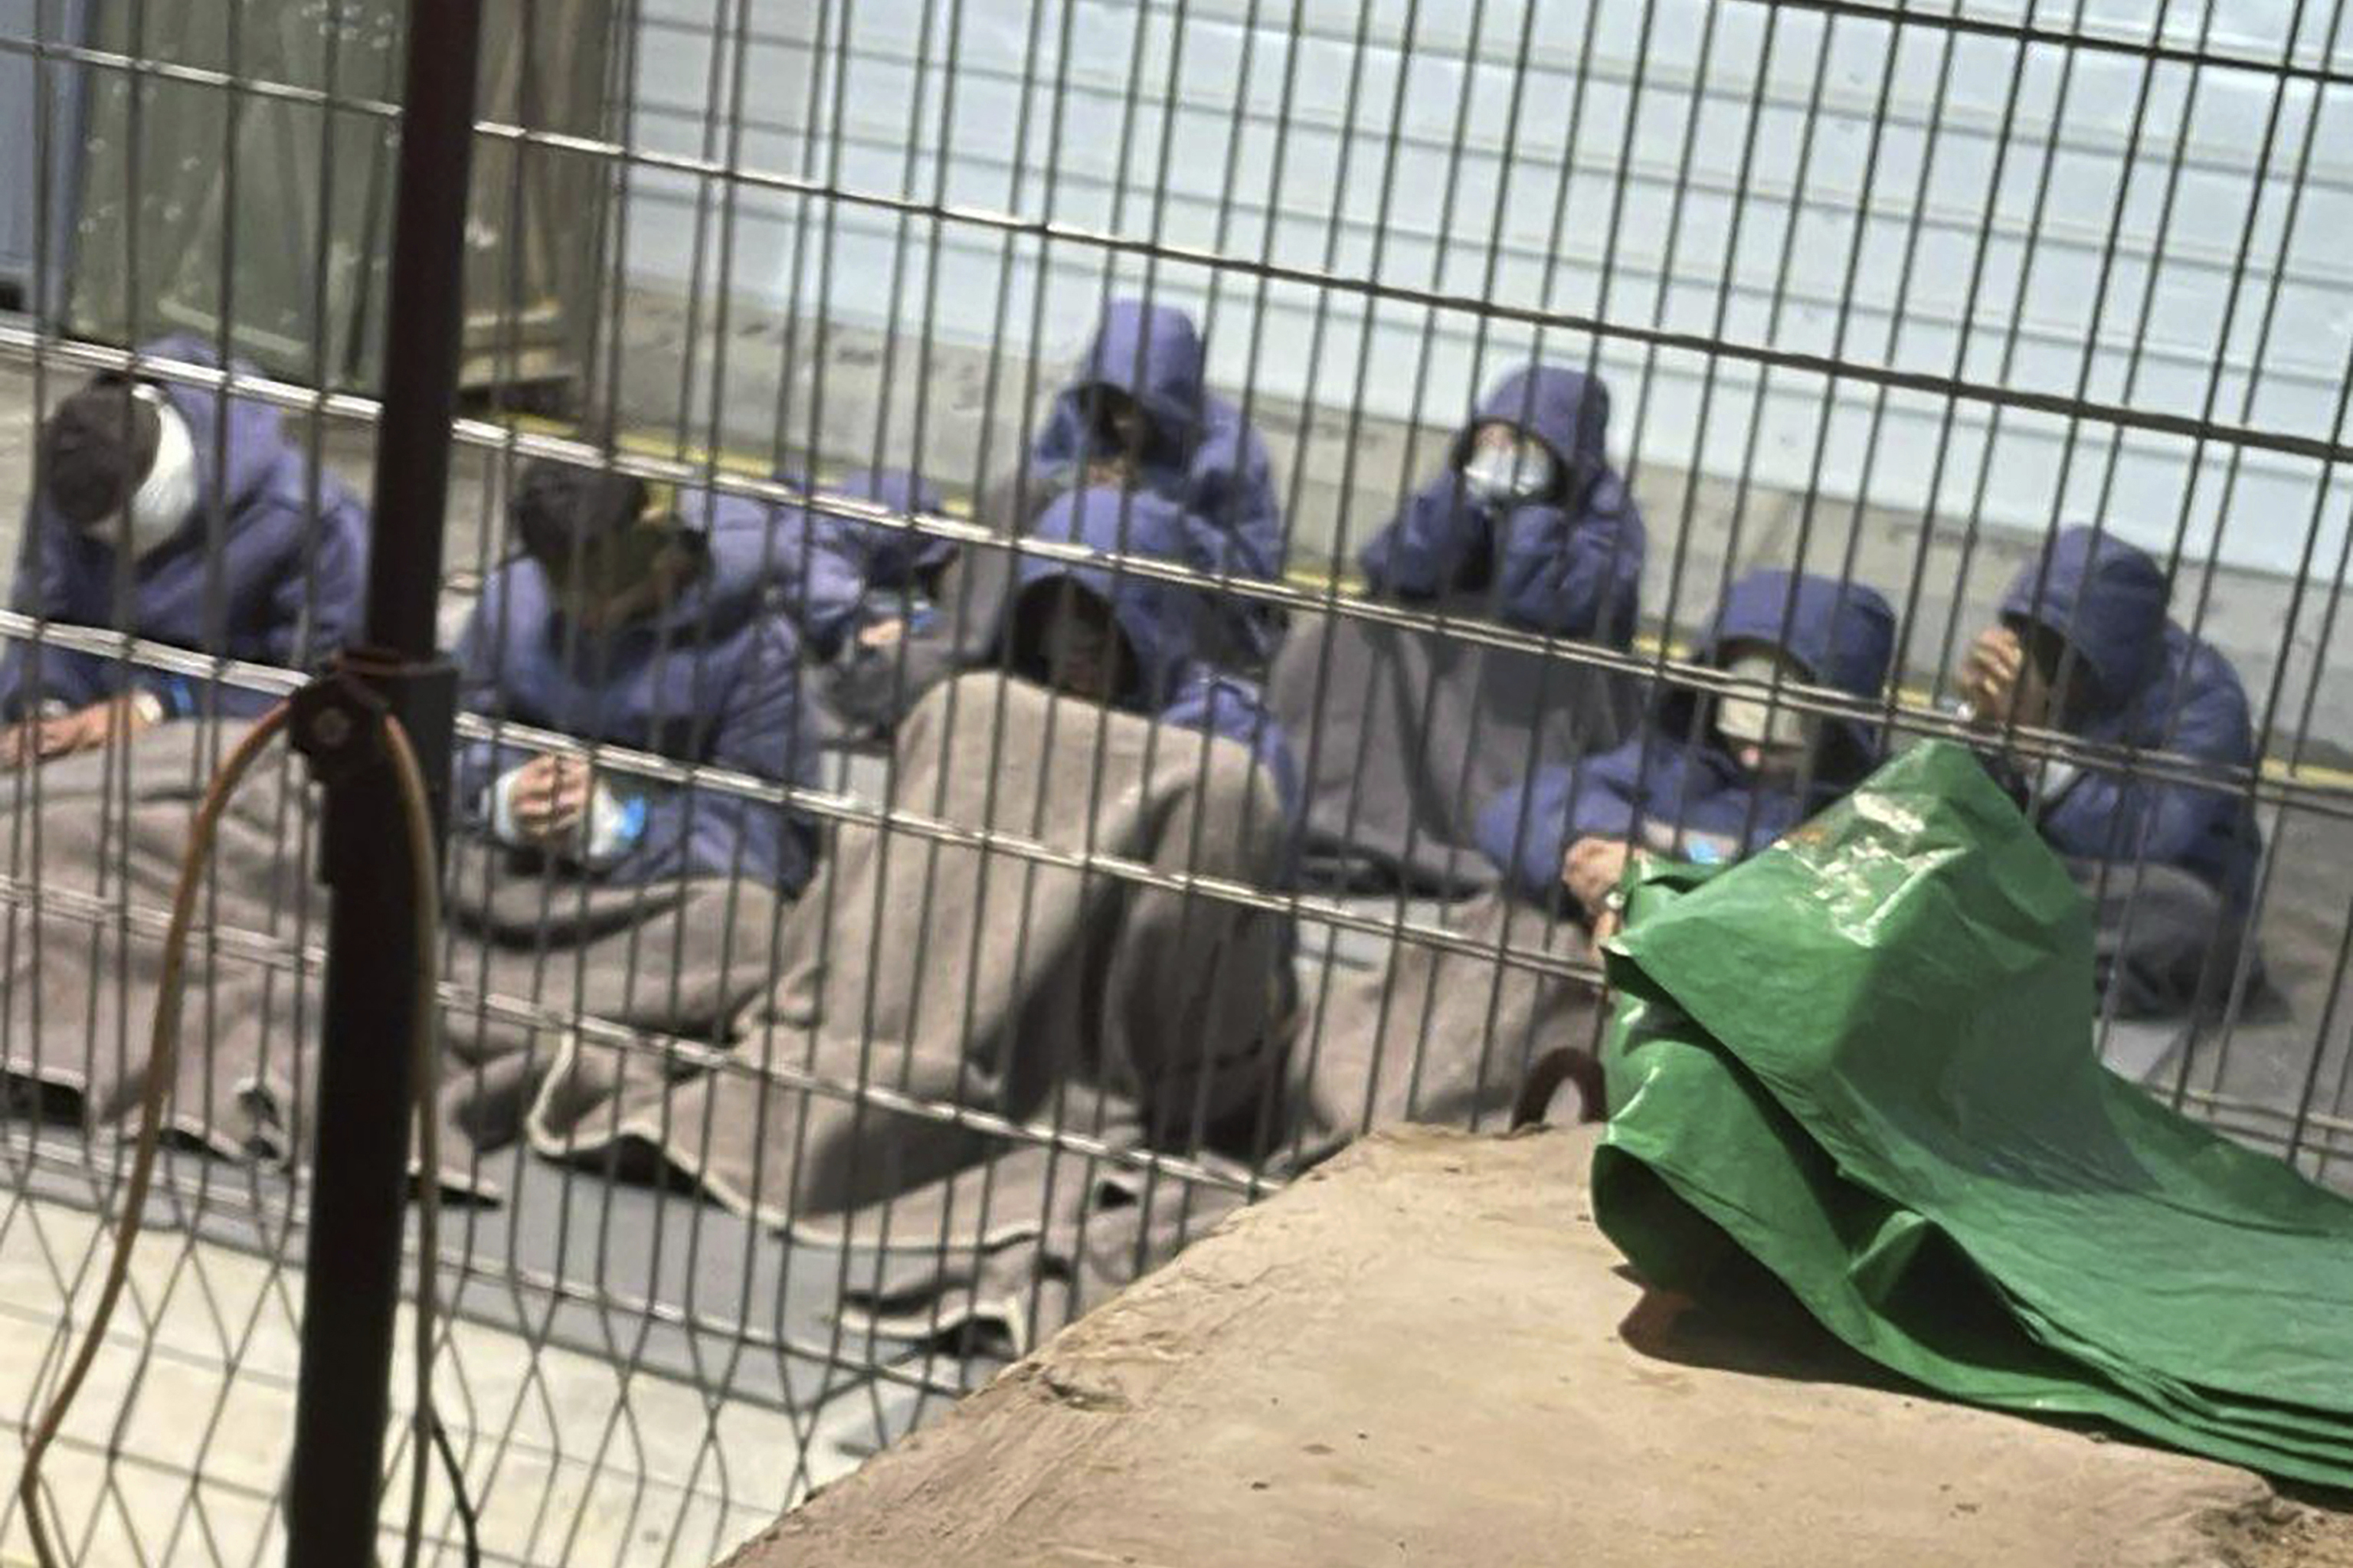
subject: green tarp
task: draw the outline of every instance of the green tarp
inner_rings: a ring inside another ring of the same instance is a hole
[[[1908,751],[1837,806],[1746,863],[1709,877],[1687,867],[1646,866],[1629,893],[1628,925],[1606,959],[1621,999],[1606,1060],[1612,1112],[1592,1175],[1596,1219],[1646,1278],[1700,1295],[1737,1248],[1779,1278],[1828,1330],[1872,1359],[1947,1395],[2008,1409],[2105,1420],[2149,1437],[2280,1476],[2353,1487],[2353,1203],[2165,1108],[2097,1064],[2089,916],[2068,874],[1964,747],[1935,742]]]

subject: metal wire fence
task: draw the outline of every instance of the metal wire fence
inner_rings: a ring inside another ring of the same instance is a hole
[[[464,1487],[436,1490],[429,1557],[701,1563],[1246,1202],[1385,1119],[1502,1125],[1534,1064],[1599,1026],[1597,845],[1733,859],[1837,794],[1884,750],[1936,737],[1976,745],[2078,873],[2102,935],[2097,1050],[2168,1101],[2335,1181],[2347,1153],[2353,694],[2337,627],[2353,543],[2353,328],[2340,237],[2353,216],[2353,51],[2340,6],[1402,0],[1378,4],[493,0],[486,27],[443,620],[463,672],[441,966],[443,1409]],[[106,1264],[101,1219],[120,1199],[171,882],[200,786],[238,731],[348,637],[381,359],[400,6],[388,0],[0,2],[0,492],[18,584],[1,621],[12,749],[0,936],[5,978],[5,1420],[29,1431]],[[165,1156],[122,1322],[49,1470],[53,1510],[75,1562],[263,1562],[279,1552],[321,1002],[315,799],[287,760],[233,807],[206,889]],[[2145,586],[2123,622],[2070,620],[2104,571]],[[1979,640],[2008,625],[2022,673],[1988,685]],[[1839,641],[1875,594],[1885,646]],[[2052,700],[1991,711],[2033,665]],[[401,551],[406,519],[375,517],[366,547]]]

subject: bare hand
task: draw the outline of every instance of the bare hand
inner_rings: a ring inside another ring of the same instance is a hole
[[[585,822],[592,789],[589,766],[581,758],[550,754],[535,758],[522,768],[512,788],[512,809],[516,828],[531,842],[552,847],[575,840]]]
[[[2030,663],[2019,635],[2008,626],[1994,626],[1979,635],[1966,656],[1959,679],[1960,694],[1972,709],[1974,723],[1982,729],[1998,729],[2010,724],[2038,725],[2045,721],[2049,697],[2039,673]]]
[[[870,622],[860,627],[856,635],[858,646],[867,650],[886,651],[894,647],[902,640],[905,630],[904,618],[895,617]]]
[[[152,723],[127,696],[108,699],[66,715],[20,722],[0,736],[0,767],[19,768],[102,747],[119,738],[125,739],[151,726]]]
[[[1132,466],[1125,458],[1096,459],[1087,466],[1084,476],[1085,486],[1126,489],[1131,484],[1133,474]]]
[[[1599,921],[1613,913],[1608,908],[1609,898],[1623,877],[1630,853],[1629,845],[1621,841],[1586,836],[1574,842],[1563,856],[1562,881],[1574,899],[1596,921],[1596,937],[1599,939]]]

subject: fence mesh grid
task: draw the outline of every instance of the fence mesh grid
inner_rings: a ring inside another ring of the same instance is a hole
[[[2348,1145],[2353,685],[2337,630],[2352,545],[2352,50],[2342,7],[2276,0],[1704,4],[1696,0],[1145,0],[487,1],[444,627],[464,671],[442,958],[441,1403],[487,1563],[705,1563],[1216,1222],[1383,1120],[1502,1125],[1531,1061],[1596,1029],[1594,845],[1736,857],[1894,745],[1970,737],[2074,860],[2109,953],[2097,1048],[2167,1101],[2339,1183]],[[364,517],[381,355],[402,19],[398,0],[0,0],[0,513],[9,535],[5,980],[0,1420],[26,1434],[86,1319],[127,1164],[170,887],[201,786],[242,726],[356,632],[363,551],[399,551],[411,520]],[[280,1554],[324,929],[312,793],[282,756],[233,808],[206,887],[162,1173],[107,1354],[48,1467],[71,1561],[259,1563]],[[2042,552],[2073,525],[2155,563],[2172,622],[2122,655],[2082,627],[2042,650],[2031,623],[2073,590]],[[1843,608],[1882,595],[1892,645],[1858,673],[1798,630],[1810,591],[1769,579],[1782,660],[1724,602],[1761,568],[1809,575]],[[2015,579],[2021,653],[2061,694],[2003,723],[1968,670]],[[461,1561],[460,1499],[437,1479],[427,1560]],[[12,1495],[0,1558],[26,1550]]]

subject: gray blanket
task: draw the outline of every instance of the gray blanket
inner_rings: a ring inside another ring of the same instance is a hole
[[[461,838],[451,851],[445,884],[444,983],[453,993],[443,1012],[443,1124],[461,1140],[453,1147],[496,1148],[523,1134],[525,1115],[542,1079],[572,1042],[585,1035],[672,1038],[710,1049],[722,1047],[768,989],[778,931],[788,906],[774,888],[748,881],[702,876],[631,886],[602,885],[474,840]]]
[[[845,1329],[879,1340],[932,1343],[1014,1357],[1172,1255],[1259,1192],[1302,1174],[1367,1128],[1409,1121],[1467,1127],[1501,1126],[1531,1061],[1555,1049],[1593,1046],[1604,1011],[1592,987],[1512,963],[1407,942],[1383,969],[1330,970],[1285,1058],[1285,1126],[1258,1168],[1209,1155],[1205,1181],[1066,1150],[1030,1147],[852,1218],[846,1239],[878,1255],[844,1294]],[[1491,894],[1451,910],[1448,928],[1492,952],[1504,946],[1572,959],[1593,956],[1583,928]],[[1554,1120],[1599,1113],[1567,1098],[1551,1105]],[[1124,1131],[1108,1141],[1119,1150],[1141,1146]]]
[[[1292,1075],[1298,1115],[1290,1143],[1289,1170],[1311,1166],[1366,1130],[1406,1122],[1477,1128],[1499,1126],[1514,1104],[1531,1063],[1557,1049],[1593,1050],[1604,1009],[1594,986],[1497,956],[1506,951],[1540,954],[1556,961],[1597,961],[1587,929],[1500,892],[1491,891],[1450,908],[1444,926],[1474,950],[1451,951],[1408,937],[1394,945],[1387,967],[1350,971],[1332,967],[1293,1048]]]
[[[779,900],[768,890],[716,881],[628,888],[597,886],[530,859],[462,838],[451,852],[445,898],[443,1052],[444,1182],[473,1191],[470,1144],[490,1147],[515,1137],[534,1076],[583,1015],[608,1027],[717,1038],[764,989]],[[236,733],[168,725],[111,755],[76,758],[6,781],[13,810],[0,863],[12,884],[0,930],[0,1063],[14,1099],[50,1116],[78,1117],[94,1130],[128,1132],[135,1123],[160,971],[163,928],[205,774],[189,763],[225,754]],[[186,969],[186,997],[168,1127],[180,1139],[230,1156],[289,1161],[305,1152],[317,1066],[326,891],[315,882],[316,801],[301,764],[275,746],[262,757],[224,816]]]
[[[572,1041],[530,1116],[533,1146],[563,1159],[643,1155],[741,1211],[797,1229],[954,1176],[1008,1146],[1003,1123],[1039,1120],[1179,1150],[1248,1146],[1272,1127],[1290,1011],[1288,922],[1281,914],[964,842],[849,823],[783,927],[766,1020],[724,1054],[684,1054]],[[1271,785],[1240,745],[1062,697],[993,671],[953,678],[928,694],[900,727],[893,756],[892,807],[934,821],[1247,885],[1275,886],[1284,851],[1281,810]]]
[[[1346,887],[1398,888],[1452,898],[1494,886],[1497,870],[1476,850],[1473,829],[1478,811],[1494,796],[1524,780],[1535,767],[1614,746],[1638,717],[1633,681],[1556,657],[1490,649],[1437,630],[1404,630],[1343,616],[1297,616],[1270,675],[1267,697],[1303,770],[1305,870],[1313,881]]]

